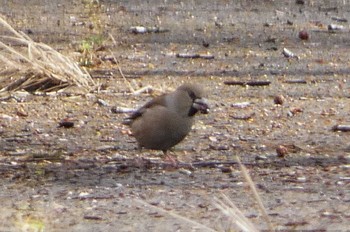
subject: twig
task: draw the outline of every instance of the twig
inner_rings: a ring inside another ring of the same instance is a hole
[[[163,33],[171,31],[168,29],[166,29],[158,27],[152,27],[136,26],[131,26],[133,27],[129,27],[131,28],[129,29],[131,33],[137,34],[154,33]]]
[[[284,83],[293,84],[307,84],[307,81],[306,80],[298,79],[296,80],[287,80],[283,81]]]
[[[138,95],[144,92],[148,92],[153,90],[152,86],[148,85],[137,90],[134,89],[123,73],[122,69],[120,67],[119,62],[114,55],[111,50],[109,50],[113,58],[113,59],[117,65],[118,70],[124,81],[128,86],[131,93],[132,91],[133,95]]]
[[[111,112],[116,114],[123,113],[132,113],[136,111],[136,110],[132,108],[120,107],[114,106],[116,107],[112,107],[111,110]]]
[[[133,95],[138,95],[145,92],[149,92],[153,91],[153,87],[149,85],[146,86],[141,88],[135,91],[133,91]]]
[[[181,58],[196,59],[200,58],[205,59],[213,59],[215,58],[214,55],[208,54],[202,54],[192,53],[194,54],[190,53],[177,53],[176,56],[177,58]]]
[[[350,130],[350,125],[336,125],[332,127],[332,130],[335,131],[349,132]]]
[[[229,85],[233,85],[248,86],[246,85],[251,86],[264,86],[269,85],[272,83],[269,81],[225,81],[224,84]]]
[[[111,33],[108,33],[108,34],[112,41],[114,45],[117,45],[117,43],[114,37]]]
[[[84,219],[89,220],[103,220],[103,218],[99,216],[91,215],[84,215]]]
[[[120,67],[119,62],[114,55],[110,49],[109,51],[110,53],[113,58],[113,59],[117,65],[118,70],[124,81],[128,85],[130,92],[134,93],[135,91],[135,90],[131,85],[129,81],[127,80]]]

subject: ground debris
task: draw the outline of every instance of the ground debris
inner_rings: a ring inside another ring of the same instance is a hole
[[[84,215],[84,219],[91,220],[103,220],[103,217],[94,215]]]
[[[307,81],[302,79],[296,79],[292,80],[286,80],[282,81],[285,83],[292,84],[307,84]]]
[[[231,118],[238,120],[248,120],[252,119],[255,115],[255,112],[253,112],[247,115],[230,115]]]
[[[73,119],[67,118],[63,119],[63,120],[59,122],[58,128],[62,127],[67,128],[73,128],[75,124],[74,123],[72,120]]]
[[[306,225],[309,223],[306,221],[294,221],[292,222],[288,222],[283,225],[287,226],[292,227],[304,225]]]
[[[131,108],[123,107],[115,106],[111,108],[111,112],[116,114],[125,113],[131,113],[135,112],[135,109]]]
[[[252,104],[251,102],[240,102],[236,103],[232,103],[231,106],[231,107],[238,108],[246,108]]]
[[[4,1],[1,6],[5,15],[21,31],[29,33],[33,40],[49,44],[68,56],[77,57],[75,47],[81,47],[81,40],[90,40],[97,44],[91,51],[102,64],[86,68],[100,87],[87,94],[67,101],[66,97],[78,95],[73,91],[66,95],[61,92],[51,94],[21,93],[15,97],[9,97],[13,92],[0,93],[0,163],[1,184],[0,231],[19,231],[19,223],[34,219],[44,225],[46,231],[133,231],[137,230],[158,231],[191,231],[200,229],[165,213],[154,214],[154,210],[137,203],[138,198],[148,202],[163,202],[157,206],[209,227],[209,231],[243,231],[233,227],[231,217],[223,214],[211,204],[214,197],[220,198],[220,192],[224,192],[232,201],[257,227],[258,231],[269,231],[257,209],[235,159],[237,154],[249,171],[267,210],[277,230],[296,231],[318,229],[347,231],[349,222],[349,143],[347,133],[331,131],[334,124],[347,125],[350,107],[349,88],[349,70],[346,65],[350,57],[346,49],[348,24],[342,23],[345,33],[332,33],[327,30],[331,15],[347,16],[348,2],[332,1],[325,5],[322,1],[303,1],[305,5],[288,4],[284,1],[222,1],[193,3],[183,0],[180,5],[170,1],[151,6],[144,0],[135,5],[130,1],[86,1],[80,5],[64,0],[58,3],[26,5],[21,1]],[[176,167],[165,160],[162,152],[144,149],[139,151],[135,140],[121,123],[126,116],[123,112],[111,113],[111,106],[127,107],[132,106],[187,82],[198,83],[205,88],[208,100],[214,103],[212,113],[197,118],[192,133],[172,151],[179,161]],[[172,30],[168,33],[131,34],[129,27],[140,24],[161,25]],[[215,54],[215,60],[176,58],[176,53]],[[58,123],[67,116],[76,119],[73,129],[57,128]],[[284,46],[300,57],[300,62],[281,54]],[[251,87],[244,83],[258,80],[271,81],[270,85]],[[152,86],[153,93],[134,95],[135,90],[145,86]],[[232,119],[232,115],[248,115],[252,112],[256,114],[247,121]],[[288,149],[288,155],[277,157],[276,148],[280,145]],[[72,16],[86,25],[72,27],[68,20]],[[309,40],[299,40],[298,33],[305,28],[309,34]],[[297,108],[304,110],[293,117],[287,117],[286,113]],[[274,104],[274,96],[285,96],[283,105]],[[244,85],[228,86],[224,81],[242,81]],[[6,81],[14,80],[6,70],[0,70]],[[97,99],[104,99],[110,106],[102,107],[95,103]],[[88,193],[87,199],[74,198],[80,193]],[[102,3],[102,13],[91,12]],[[63,212],[55,210],[54,204],[62,205]],[[233,103],[249,102],[245,108]],[[220,28],[214,25],[213,14],[217,18]],[[303,80],[298,83],[289,83],[283,80]],[[15,43],[15,48],[26,49]],[[217,149],[224,144],[228,149]]]
[[[224,84],[228,85],[232,85],[249,86],[266,86],[271,84],[271,81],[225,81]]]
[[[155,27],[136,26],[133,26],[129,29],[131,33],[138,34],[155,33],[163,33],[168,32],[171,30],[159,27],[153,26]]]
[[[199,58],[206,59],[214,59],[215,57],[215,56],[210,54],[206,54],[190,53],[178,53],[177,52],[176,57],[181,58],[195,59]]]
[[[333,32],[340,31],[344,30],[344,26],[343,25],[333,24],[329,24],[328,27],[328,31]]]
[[[295,58],[299,60],[299,57],[292,52],[288,49],[287,48],[283,48],[282,53],[286,58]]]
[[[336,125],[332,127],[333,132],[334,131],[349,132],[350,130],[350,125],[342,125],[338,124],[340,125]]]
[[[337,21],[337,22],[341,22],[345,23],[349,21],[345,18],[334,16],[332,16],[331,19]]]

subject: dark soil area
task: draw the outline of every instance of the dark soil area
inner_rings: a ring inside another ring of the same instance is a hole
[[[60,1],[7,1],[1,0],[0,14],[15,28],[28,34],[33,40],[45,43],[87,67],[100,89],[87,93],[79,89],[50,93],[28,93],[24,91],[0,94],[0,164],[1,186],[0,231],[211,231],[231,231],[237,228],[231,218],[224,215],[214,204],[214,200],[225,194],[259,230],[267,230],[267,223],[261,214],[236,161],[235,156],[239,156],[248,169],[275,229],[281,230],[350,231],[350,133],[333,129],[338,125],[349,125],[350,99],[350,41],[349,33],[350,5],[345,1],[305,1],[304,5],[292,1],[153,1]],[[184,82],[198,83],[205,88],[211,107],[210,114],[197,116],[195,126],[187,138],[170,153],[179,160],[179,167],[170,167],[160,151],[145,150],[138,152],[136,141],[121,122],[128,114],[112,112],[113,107],[137,108],[156,95],[173,90]],[[264,86],[227,85],[227,81],[254,82],[265,81]],[[129,83],[136,89],[150,85],[153,92],[136,95],[131,93]],[[137,25],[156,31],[144,34],[132,32]],[[58,127],[64,119],[74,123],[72,128]],[[298,35],[304,29],[310,38],[303,41]],[[293,53],[292,57],[283,54],[284,48]],[[338,25],[339,30],[330,30],[329,25]],[[189,222],[175,215],[194,221]],[[182,58],[191,54],[194,58]],[[83,50],[84,43],[90,46]]]

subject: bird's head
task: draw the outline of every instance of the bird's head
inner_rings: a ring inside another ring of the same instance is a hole
[[[199,86],[191,84],[184,84],[179,87],[178,87],[177,91],[184,93],[188,102],[189,99],[190,108],[188,112],[188,116],[193,116],[198,112],[205,114],[209,114],[209,107],[208,102],[204,97],[202,89]]]

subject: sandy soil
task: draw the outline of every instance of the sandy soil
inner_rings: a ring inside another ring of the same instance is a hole
[[[91,4],[87,1],[63,1],[59,4],[49,2],[29,0],[30,7],[24,6],[23,1],[2,1],[0,12],[16,29],[25,31],[34,39],[48,44],[78,61],[83,55],[77,51],[83,40],[102,38],[102,44],[91,51],[93,58],[89,70],[96,81],[101,84],[101,90],[87,93],[77,90],[65,92],[33,95],[23,91],[0,96],[0,160],[1,186],[0,231],[39,231],[125,231],[211,231],[231,231],[236,229],[231,218],[224,215],[213,203],[225,194],[259,230],[268,230],[266,221],[262,216],[234,158],[239,156],[248,169],[275,228],[279,230],[350,231],[350,179],[349,132],[332,131],[333,126],[350,124],[349,61],[349,23],[336,21],[334,17],[349,19],[350,5],[339,1],[308,1],[303,5],[298,5],[293,1],[220,1],[205,3],[201,1],[181,2],[156,1],[152,6],[143,1],[120,2],[102,1],[98,4]],[[178,168],[166,166],[160,152],[146,150],[140,153],[133,138],[128,135],[128,128],[120,124],[126,114],[115,114],[110,110],[114,107],[139,107],[154,95],[172,90],[184,82],[195,82],[205,86],[212,109],[210,115],[200,115],[190,135],[174,149],[173,153],[183,165]],[[117,66],[109,57],[115,56],[123,73],[133,86],[153,86],[153,94],[132,95]],[[160,33],[135,34],[130,32],[132,26],[160,27],[168,31]],[[224,81],[271,81],[267,86],[248,86],[226,85]],[[213,59],[190,59],[175,57],[179,53],[214,55]],[[67,118],[75,123],[73,128],[58,127],[59,123]],[[302,40],[297,36],[303,28],[310,34],[310,40]],[[328,24],[344,25],[343,30],[329,32]],[[298,57],[287,58],[282,54],[285,47]],[[277,95],[283,98],[283,105],[275,104],[274,99]],[[180,215],[194,222],[189,222],[176,216]],[[283,157],[277,155],[280,150]]]

